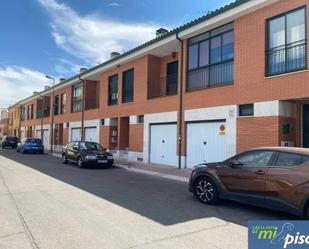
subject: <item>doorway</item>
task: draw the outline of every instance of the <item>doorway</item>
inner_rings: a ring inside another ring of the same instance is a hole
[[[305,148],[309,148],[309,104],[305,104],[304,106],[303,104],[303,113],[302,117],[303,133],[303,147]]]

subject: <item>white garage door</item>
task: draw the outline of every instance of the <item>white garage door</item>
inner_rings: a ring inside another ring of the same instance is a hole
[[[80,141],[81,139],[81,129],[79,128],[72,128],[71,131],[71,141]]]
[[[153,163],[167,165],[176,166],[177,164],[176,146],[177,128],[177,124],[165,124],[163,125],[151,125],[150,134],[150,162]]]
[[[87,127],[89,128],[85,128],[85,141],[96,142],[98,142],[97,132],[97,128],[95,127]]]
[[[36,133],[36,137],[37,139],[41,139],[41,130],[37,130]]]
[[[187,126],[187,161],[187,167],[191,168],[196,165],[206,162],[210,163],[222,161],[226,159],[226,155],[225,126],[226,126],[225,122],[203,122],[201,123],[188,123]]]
[[[50,143],[49,141],[50,139],[49,134],[49,130],[43,130],[43,144],[45,149],[49,147]]]

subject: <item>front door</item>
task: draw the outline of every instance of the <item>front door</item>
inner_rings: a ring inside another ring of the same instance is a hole
[[[309,148],[309,105],[307,104],[308,105],[303,105],[303,147],[305,148]]]
[[[173,61],[175,62],[168,63],[167,66],[167,71],[166,88],[166,94],[169,95],[177,94],[178,75],[178,61]]]

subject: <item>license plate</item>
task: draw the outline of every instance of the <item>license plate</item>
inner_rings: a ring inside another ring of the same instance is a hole
[[[98,160],[98,163],[107,163],[107,160]]]

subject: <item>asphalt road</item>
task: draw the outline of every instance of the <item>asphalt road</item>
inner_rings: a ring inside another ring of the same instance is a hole
[[[190,249],[206,248],[239,249],[247,248],[247,220],[262,219],[296,219],[296,217],[274,211],[244,205],[232,202],[224,202],[217,206],[207,206],[200,203],[187,191],[187,187],[185,183],[137,173],[115,167],[111,169],[80,169],[72,164],[63,165],[60,159],[49,155],[28,155],[19,154],[12,150],[0,150],[0,249],[20,248],[24,249],[33,248],[68,249],[73,248],[90,249],[128,248],[149,249],[181,248]]]

